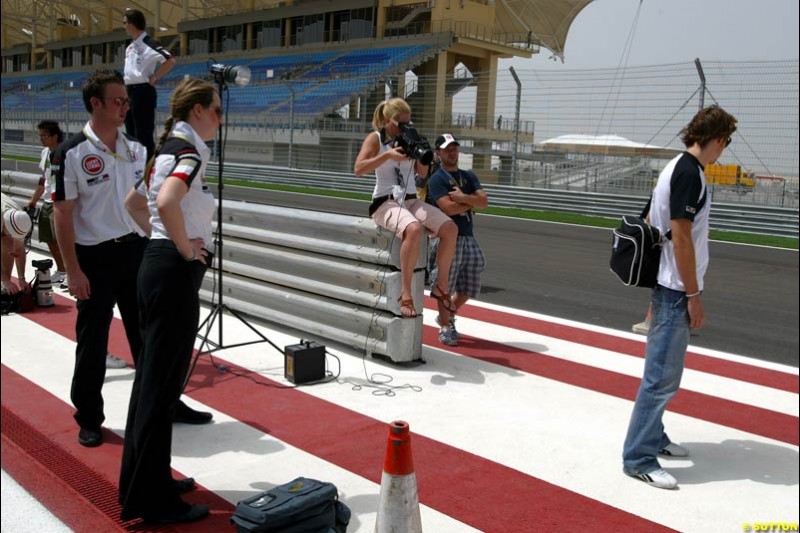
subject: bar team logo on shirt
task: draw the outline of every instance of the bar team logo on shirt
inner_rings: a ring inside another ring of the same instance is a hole
[[[87,174],[94,175],[98,174],[102,172],[104,168],[104,164],[101,158],[95,155],[87,155],[82,161],[82,166],[84,170]]]

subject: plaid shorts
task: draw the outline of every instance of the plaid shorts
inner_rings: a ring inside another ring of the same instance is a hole
[[[470,298],[475,298],[479,295],[481,288],[481,281],[480,277],[486,266],[485,256],[477,242],[473,236],[458,236],[455,251],[450,270],[450,294],[464,295]],[[438,274],[438,268],[436,261],[439,240],[437,239],[431,243],[429,254],[430,284],[433,289],[436,285]]]

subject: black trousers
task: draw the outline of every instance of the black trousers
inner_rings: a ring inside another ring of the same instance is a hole
[[[137,362],[126,427],[119,487],[123,520],[169,512],[182,512],[187,506],[173,489],[171,470],[172,418],[170,409],[178,399],[192,356],[199,318],[199,290],[207,266],[197,261],[185,262],[171,240],[155,239],[147,246],[139,275],[139,304],[144,343],[142,352]]]
[[[105,419],[102,388],[105,375],[109,333],[115,302],[119,307],[127,339],[134,361],[138,359],[142,346],[137,295],[137,277],[147,239],[137,238],[128,242],[116,243],[103,243],[92,246],[76,245],[77,258],[81,269],[89,280],[91,294],[89,299],[77,301],[78,314],[76,324],[77,345],[75,366],[71,388],[71,400],[76,409],[74,417],[80,426],[90,429],[99,429]]]
[[[147,148],[147,161],[152,157],[155,146],[154,138],[155,124],[155,112],[157,104],[157,93],[155,87],[146,83],[125,86],[131,103],[125,120],[126,132],[134,137]]]

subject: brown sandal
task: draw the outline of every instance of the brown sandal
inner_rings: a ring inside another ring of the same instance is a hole
[[[403,298],[402,294],[398,299],[400,303],[401,310],[401,314],[403,318],[414,318],[418,316],[417,312],[414,306],[413,298],[409,297]],[[409,310],[412,311],[408,314],[403,313],[403,308],[411,309]]]
[[[448,292],[443,291],[441,287],[437,284],[430,292],[430,296],[441,302],[445,309],[449,312],[455,314],[457,310],[452,301],[451,296]],[[438,294],[434,292],[438,290]]]

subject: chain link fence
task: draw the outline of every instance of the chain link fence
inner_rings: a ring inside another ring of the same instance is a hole
[[[456,65],[444,81],[436,75],[435,61],[424,62],[437,53],[435,48],[401,65],[408,72],[389,75],[372,71],[356,77],[337,70],[315,78],[312,70],[300,79],[267,79],[262,71],[254,73],[254,84],[244,89],[231,87],[223,102],[229,98],[226,160],[350,173],[363,140],[370,130],[374,107],[384,98],[401,95],[411,104],[415,125],[431,142],[440,133],[451,132],[461,141],[462,167],[474,167],[483,181],[518,186],[647,196],[666,161],[683,149],[678,133],[702,105],[719,104],[739,119],[738,130],[719,163],[737,166],[741,175],[754,178],[729,184],[712,184],[715,201],[796,208],[798,204],[799,104],[798,61],[720,62],[685,63],[615,69],[516,69],[519,89],[505,60],[499,60],[496,77],[489,74],[487,60]],[[88,118],[78,91],[83,73],[76,71],[73,79],[38,86],[21,78],[3,80],[3,140],[35,144],[35,123],[44,118],[60,120],[69,134],[78,131]],[[158,123],[164,122],[170,88],[160,89]],[[315,103],[325,99],[325,112]],[[325,72],[326,59],[317,68]]]

